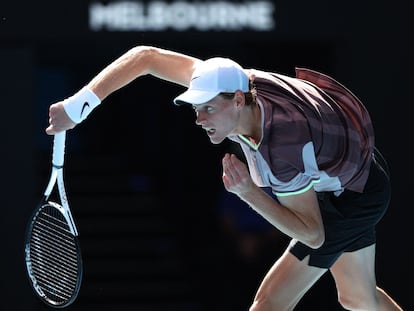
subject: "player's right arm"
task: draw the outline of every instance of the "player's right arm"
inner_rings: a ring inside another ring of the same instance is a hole
[[[159,78],[179,84],[184,86],[188,86],[196,64],[200,60],[190,56],[159,48],[144,46],[138,46],[130,50],[123,55],[108,66],[95,77],[87,86],[102,100],[110,94],[140,76],[150,74]]]
[[[193,71],[200,59],[183,54],[167,50],[149,46],[138,46],[131,49],[110,64],[99,73],[79,92],[69,99],[52,104],[49,108],[49,126],[46,130],[46,134],[53,135],[58,132],[72,128],[83,120],[79,117],[82,113],[82,106],[86,100],[92,104],[86,108],[87,114],[96,106],[110,94],[126,85],[135,79],[141,76],[150,74],[161,79],[185,86],[189,85]]]

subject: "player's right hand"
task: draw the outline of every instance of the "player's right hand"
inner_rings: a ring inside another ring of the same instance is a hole
[[[74,128],[77,124],[71,120],[67,114],[63,106],[63,102],[62,101],[51,105],[49,108],[49,125],[45,130],[48,135],[53,135],[59,132]]]

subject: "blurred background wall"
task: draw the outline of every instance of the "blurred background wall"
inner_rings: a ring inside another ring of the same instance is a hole
[[[0,5],[0,71],[1,151],[0,155],[2,203],[0,221],[1,257],[0,310],[47,310],[32,294],[25,272],[23,248],[26,222],[44,190],[49,177],[51,137],[45,134],[49,104],[71,95],[85,84],[103,67],[135,45],[154,45],[204,58],[215,56],[231,57],[247,68],[258,68],[293,75],[295,66],[308,67],[334,76],[356,94],[371,112],[377,135],[377,144],[389,161],[393,188],[393,197],[389,211],[378,227],[377,264],[378,284],[383,287],[408,311],[413,307],[409,294],[413,246],[409,243],[411,209],[408,180],[413,172],[408,149],[412,132],[408,111],[412,102],[412,84],[413,26],[409,18],[412,9],[408,1],[356,1],[334,2],[325,0],[307,1],[115,1],[26,1],[2,1]],[[69,310],[224,310],[239,311],[247,309],[264,274],[288,244],[287,239],[223,189],[221,182],[221,158],[226,151],[239,152],[229,141],[219,146],[211,144],[205,134],[195,126],[192,109],[172,106],[172,99],[184,89],[152,77],[141,77],[108,97],[85,122],[68,132],[65,172],[69,200],[78,223],[85,268],[84,279],[79,297]],[[296,310],[340,310],[332,280],[327,274],[304,298]]]

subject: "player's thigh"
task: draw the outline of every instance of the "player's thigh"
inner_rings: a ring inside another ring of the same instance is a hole
[[[355,300],[359,297],[370,298],[374,299],[376,290],[375,265],[375,244],[373,244],[357,251],[343,253],[337,260],[330,270],[333,276],[334,277],[340,300]]]
[[[299,260],[287,250],[275,263],[268,272],[264,278],[258,290],[251,310],[291,310],[295,306],[300,299],[312,286],[327,270],[322,268],[314,267],[308,265],[308,256],[301,260]],[[290,305],[292,308],[285,308]]]

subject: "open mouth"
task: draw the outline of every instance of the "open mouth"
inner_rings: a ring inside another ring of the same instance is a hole
[[[206,129],[206,131],[209,136],[213,135],[216,131],[215,129]]]

